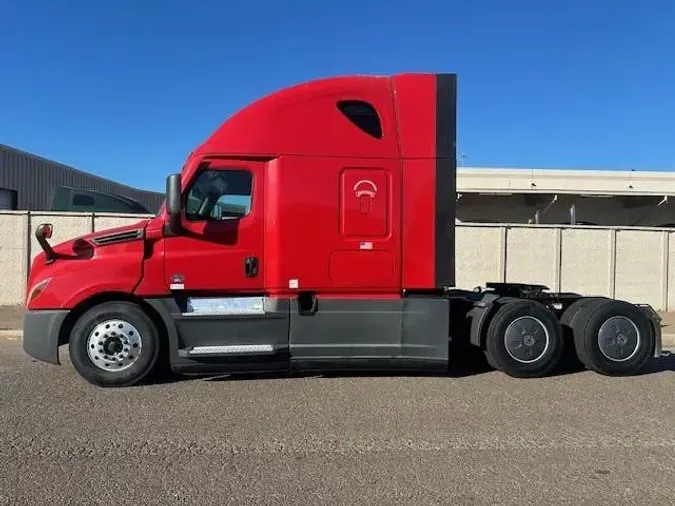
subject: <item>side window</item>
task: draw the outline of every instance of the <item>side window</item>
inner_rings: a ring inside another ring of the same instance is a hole
[[[250,172],[243,170],[216,170],[208,169],[200,172],[188,192],[185,203],[185,210],[186,218],[191,221],[240,219],[250,213],[252,201],[252,187],[253,177]]]
[[[94,206],[95,202],[91,196],[83,194],[74,194],[73,196],[72,205],[78,207],[87,207]]]
[[[360,129],[371,136],[378,139],[382,138],[382,128],[380,119],[374,107],[367,102],[356,100],[344,100],[337,103],[338,109],[355,125]]]

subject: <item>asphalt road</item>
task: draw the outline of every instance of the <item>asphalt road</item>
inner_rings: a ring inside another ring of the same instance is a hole
[[[192,379],[127,389],[100,389],[81,381],[68,362],[59,367],[32,361],[21,353],[19,340],[0,340],[0,504],[20,505],[83,504],[183,505],[266,504],[415,504],[534,504],[669,504],[675,495],[675,359],[672,355],[659,361],[651,374],[630,378],[606,378],[587,371],[538,380],[514,380],[495,372],[479,372],[451,377],[359,377],[223,380]]]

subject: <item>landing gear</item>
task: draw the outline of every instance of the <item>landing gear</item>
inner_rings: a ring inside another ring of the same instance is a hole
[[[605,375],[629,375],[639,373],[652,357],[655,346],[655,333],[648,318],[639,308],[626,302],[610,299],[598,299],[583,306],[569,324],[573,335],[577,356],[586,368]]]
[[[485,352],[487,360],[491,366],[513,377],[540,377],[548,374],[558,366],[563,355],[564,341],[561,327],[554,313],[538,302],[526,300],[517,300],[506,303],[499,308],[489,324],[485,337]]]
[[[128,302],[109,302],[95,306],[80,317],[73,327],[70,337],[70,358],[77,372],[88,381],[99,386],[129,386],[139,382],[152,372],[158,359],[160,348],[159,334],[151,319],[135,304]]]

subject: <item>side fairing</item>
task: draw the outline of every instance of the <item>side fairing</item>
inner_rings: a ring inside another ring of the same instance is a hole
[[[456,76],[452,74],[405,74],[392,77],[395,92],[402,162],[402,220],[403,224],[402,269],[402,288],[413,290],[427,290],[455,286],[456,129]]]

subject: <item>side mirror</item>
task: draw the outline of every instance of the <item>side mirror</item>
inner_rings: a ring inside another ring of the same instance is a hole
[[[180,227],[181,207],[181,175],[177,173],[168,176],[166,182],[166,208],[169,219],[169,231],[172,233],[176,233]]]

